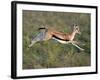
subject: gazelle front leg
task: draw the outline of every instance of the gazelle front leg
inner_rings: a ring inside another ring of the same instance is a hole
[[[76,41],[68,41],[67,44],[70,43],[74,46],[78,48],[79,50],[83,51],[85,50],[77,45],[78,44],[80,43]]]
[[[71,44],[73,45],[82,51],[85,50],[74,43]]]
[[[85,50],[77,45],[79,42],[75,41],[70,42],[72,43],[72,45],[76,47],[82,51]]]

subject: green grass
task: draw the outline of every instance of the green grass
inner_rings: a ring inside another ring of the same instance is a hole
[[[91,64],[91,60],[90,62],[91,57],[90,46],[91,45],[90,42],[91,42],[90,39],[91,36],[89,35],[91,34],[90,31],[90,14],[84,13],[73,13],[55,12],[49,12],[33,11],[29,11],[23,10],[23,69],[32,69],[49,68],[67,67],[73,67],[86,66],[90,66]],[[37,29],[43,25],[47,25],[47,27],[51,27],[57,29],[55,30],[61,31],[65,33],[71,32],[73,28],[72,26],[75,22],[76,23],[80,26],[81,33],[82,33],[81,35],[77,35],[75,36],[75,40],[76,40],[86,45],[80,45],[81,47],[85,49],[85,51],[80,51],[75,47],[70,44],[61,44],[56,41],[52,40],[47,41],[43,42],[38,42],[35,44],[30,48],[28,48],[28,46],[30,43],[31,37],[37,35],[38,33]]]

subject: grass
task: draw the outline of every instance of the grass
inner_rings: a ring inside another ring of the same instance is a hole
[[[91,43],[90,38],[91,37],[90,34],[91,34],[90,31],[90,14],[86,13],[80,13],[56,12],[47,12],[37,11],[23,10],[23,69],[33,69],[50,68],[67,67],[73,67],[90,66],[91,64],[91,58],[90,41]],[[80,42],[86,44],[84,45],[80,45],[81,47],[85,49],[85,51],[80,51],[75,47],[70,44],[64,45],[66,44],[61,44],[53,40],[51,40],[43,42],[38,42],[31,47],[32,48],[27,48],[30,43],[31,37],[37,35],[38,33],[37,29],[43,25],[47,25],[47,27],[52,27],[59,31],[61,31],[65,33],[71,32],[73,28],[73,26],[72,28],[73,23],[77,23],[80,27],[81,33],[83,34],[79,35],[76,35],[74,39]]]

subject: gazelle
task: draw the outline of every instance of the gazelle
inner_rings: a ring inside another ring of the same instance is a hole
[[[71,43],[75,46],[81,50],[85,50],[81,48],[77,45],[75,44],[78,42],[74,41],[74,38],[76,34],[80,34],[81,33],[79,29],[79,26],[75,25],[74,24],[74,28],[72,32],[70,33],[63,33],[55,30],[51,28],[39,28],[40,32],[37,36],[33,38],[30,45],[28,46],[31,47],[32,47],[32,45],[39,41],[46,41],[52,39],[53,39],[63,44],[66,44]]]

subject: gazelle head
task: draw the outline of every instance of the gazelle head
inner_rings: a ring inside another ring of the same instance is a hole
[[[80,34],[81,34],[80,30],[78,25],[74,25],[74,32]]]

